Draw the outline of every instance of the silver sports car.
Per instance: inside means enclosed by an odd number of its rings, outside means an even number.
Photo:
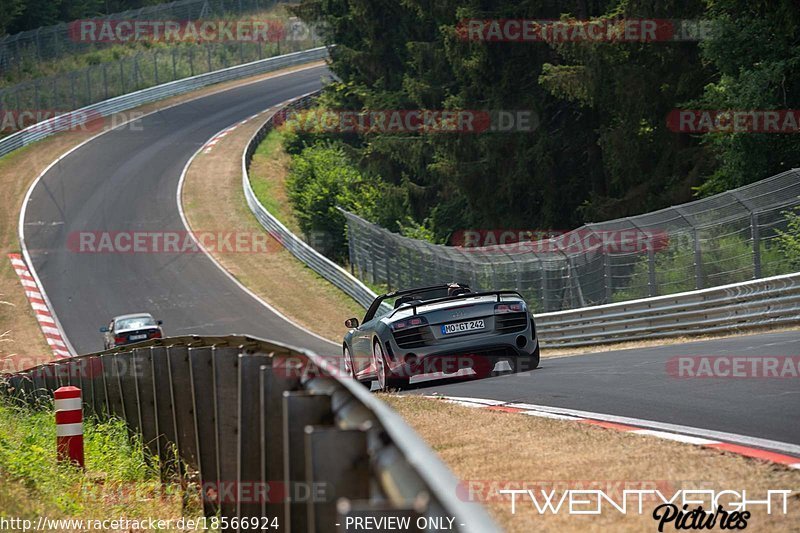
[[[451,374],[469,368],[477,375],[490,374],[498,361],[507,361],[516,372],[535,369],[539,363],[539,348],[533,319],[522,296],[514,291],[474,292],[466,285],[456,283],[394,292],[380,296],[372,303],[361,323],[354,317],[344,323],[350,329],[344,337],[343,354],[346,371],[361,383],[377,380],[380,389],[405,387],[412,376],[437,372]]]

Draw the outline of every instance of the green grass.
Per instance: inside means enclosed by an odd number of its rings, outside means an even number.
[[[285,225],[291,225],[296,227],[296,221],[287,219],[284,215],[279,202],[275,197],[274,184],[260,176],[251,176],[251,185],[257,198],[267,210],[271,214]],[[258,147],[253,158],[266,159],[276,158],[282,150],[282,136],[278,130],[271,130]]]
[[[0,399],[0,516],[32,518],[44,515],[51,517],[98,518],[150,516],[161,518],[177,518],[184,511],[180,485],[161,485],[157,463],[152,458],[148,458],[139,439],[131,439],[123,421],[115,419],[105,422],[89,419],[84,424],[86,470],[56,463],[56,438],[52,402],[43,410],[33,410],[11,404],[9,400]],[[201,512],[197,506],[187,510],[196,515]]]

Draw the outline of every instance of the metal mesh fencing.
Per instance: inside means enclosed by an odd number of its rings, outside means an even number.
[[[24,69],[26,63],[56,59],[65,55],[89,52],[109,45],[98,42],[84,42],[74,39],[70,32],[70,23],[62,23],[6,36],[0,39],[0,73],[17,69]],[[276,4],[278,0],[178,0],[178,1],[144,7],[94,18],[109,20],[145,20],[149,19],[190,20],[218,16],[241,14],[268,9]]]
[[[478,289],[516,289],[524,295],[536,312],[550,312],[695,290],[793,272],[797,270],[796,260],[785,254],[779,243],[780,232],[787,232],[789,214],[800,207],[800,169],[794,169],[764,180],[707,198],[641,215],[586,225],[553,238],[477,247],[439,245],[400,236],[346,211],[350,263],[360,279],[389,289],[454,281],[465,282]]]
[[[283,21],[286,31],[268,40],[238,40],[200,43],[184,42],[166,46],[157,43],[144,47],[134,54],[130,51],[114,52],[115,59],[108,61],[98,59],[96,63],[86,67],[36,78],[0,89],[0,116],[4,117],[0,132],[8,134],[35,123],[115,97],[165,83],[284,54],[315,48],[319,40],[313,31],[293,27],[297,21],[292,18]],[[108,45],[101,43],[80,43],[69,37],[68,23],[8,37],[0,41],[0,69],[21,68],[26,60],[34,62],[57,58],[72,53],[90,52]],[[167,20],[196,20],[203,18],[243,15],[273,6],[276,0],[182,0],[175,2],[112,15],[108,19]]]

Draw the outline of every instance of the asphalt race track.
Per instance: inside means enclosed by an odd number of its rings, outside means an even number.
[[[678,378],[667,372],[667,361],[676,356],[796,356],[800,351],[800,334],[796,331],[784,332],[627,350],[612,351],[583,356],[542,359],[539,369],[531,372],[443,384],[421,384],[422,388],[408,392],[412,394],[433,394],[490,399],[582,410],[727,432],[800,445],[800,379],[796,378]]]
[[[327,70],[322,66],[215,94],[142,118],[140,129],[126,127],[107,133],[70,154],[44,176],[31,196],[25,219],[25,238],[31,258],[59,318],[74,348],[81,354],[103,349],[99,328],[117,314],[144,311],[164,320],[166,335],[247,333],[324,353],[339,355],[338,345],[328,343],[291,324],[257,302],[220,271],[205,254],[150,254],[76,253],[67,248],[68,236],[79,231],[185,231],[176,206],[176,192],[181,171],[192,154],[218,131],[271,106],[320,87]],[[800,381],[796,379],[678,379],[667,374],[666,361],[678,355],[797,355],[800,351],[800,334],[789,332],[542,360],[541,368],[533,372],[478,380],[425,382],[415,386],[409,394],[446,394],[563,407],[672,423],[800,444]]]
[[[176,193],[182,169],[194,152],[220,130],[290,98],[318,89],[327,70],[322,66],[207,96],[143,118],[134,127],[121,127],[97,138],[66,157],[44,176],[32,193],[25,218],[25,238],[33,264],[73,347],[79,354],[102,350],[102,336],[98,330],[114,316],[132,312],[150,312],[164,321],[165,335],[242,333],[272,339],[326,354],[340,353],[337,346],[323,341],[290,324],[247,295],[202,253],[164,254],[75,253],[66,246],[70,235],[80,231],[185,231],[177,208]]]

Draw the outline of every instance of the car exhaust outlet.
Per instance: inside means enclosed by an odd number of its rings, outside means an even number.
[[[526,336],[520,335],[516,337],[516,345],[518,348],[522,348],[526,346],[527,342]]]

